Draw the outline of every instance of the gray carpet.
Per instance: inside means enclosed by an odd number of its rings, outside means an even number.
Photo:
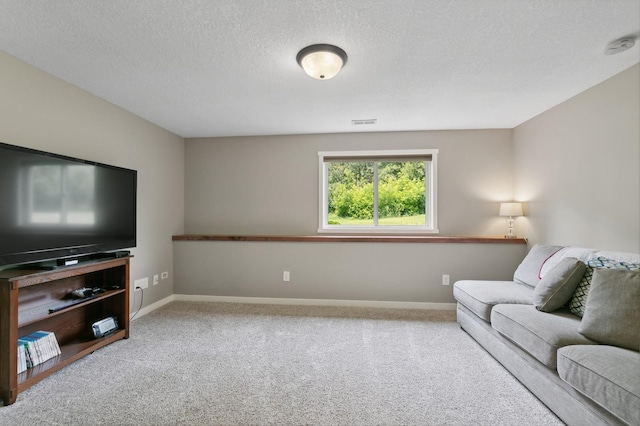
[[[21,394],[14,405],[0,408],[0,425],[117,425],[212,424],[235,425],[528,425],[562,425],[554,415],[456,325],[454,311],[435,311],[175,302],[132,322],[131,338],[108,346],[65,368]]]

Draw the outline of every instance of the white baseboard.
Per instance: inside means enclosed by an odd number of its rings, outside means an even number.
[[[137,319],[165,305],[174,301],[203,302],[219,302],[232,303],[255,304],[293,305],[310,306],[327,306],[350,307],[387,308],[396,309],[442,310],[456,310],[456,303],[450,303],[403,302],[393,301],[377,301],[355,300],[319,299],[268,298],[254,297],[217,296],[201,295],[194,295],[174,294],[140,309],[131,320]]]
[[[320,299],[269,298],[255,297],[215,296],[199,295],[195,295],[173,294],[173,300],[178,301],[203,302],[221,302],[234,303],[257,304],[295,305],[316,306],[331,306],[354,307],[388,308],[401,309],[440,310],[456,310],[456,303],[436,303],[414,302],[380,301],[352,300]]]
[[[130,319],[133,321],[140,318],[145,315],[163,306],[176,300],[174,294],[165,298],[150,305],[146,306],[142,308],[136,313],[134,309],[130,312],[130,316],[134,317]]]

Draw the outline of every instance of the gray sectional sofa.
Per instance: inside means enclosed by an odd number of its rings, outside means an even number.
[[[640,256],[636,254],[605,252],[584,248],[534,245],[516,270],[512,281],[457,281],[454,286],[454,296],[457,301],[457,319],[460,326],[481,345],[561,419],[569,425],[640,425]]]

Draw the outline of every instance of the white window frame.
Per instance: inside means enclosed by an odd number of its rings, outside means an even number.
[[[318,152],[319,162],[319,224],[318,233],[360,233],[373,234],[377,233],[392,234],[438,234],[437,217],[437,167],[438,149],[416,149],[412,150],[386,150],[364,151],[324,151]],[[412,156],[416,158],[430,156],[431,158],[427,166],[426,175],[425,203],[426,225],[380,226],[360,226],[328,225],[328,163],[324,158],[331,157],[342,157],[352,159],[356,161],[360,158],[383,157],[401,157],[410,162]],[[377,206],[373,215],[377,215]]]

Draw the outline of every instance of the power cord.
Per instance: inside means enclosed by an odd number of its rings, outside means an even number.
[[[143,302],[144,293],[142,288],[138,286],[136,286],[134,290],[134,303],[135,301],[135,292],[139,290],[141,293],[141,297],[140,304],[138,308],[134,314],[130,317],[130,321],[134,319],[135,317],[139,312],[142,306]]]

